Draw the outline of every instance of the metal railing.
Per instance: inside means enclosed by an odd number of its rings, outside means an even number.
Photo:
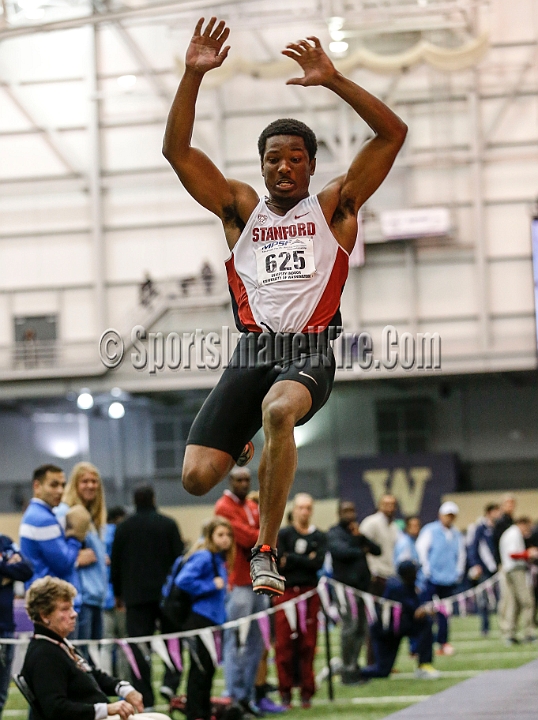
[[[66,376],[97,375],[105,373],[106,369],[100,361],[98,353],[98,338],[82,340],[39,340],[35,339],[23,340],[10,344],[0,345],[0,381],[20,379],[42,379]],[[186,313],[194,309],[216,307],[229,303],[229,295],[224,276],[217,275],[210,279],[199,276],[183,276],[161,282],[151,282],[145,286],[139,284],[139,301],[137,305],[131,306],[118,322],[116,328],[126,342],[126,347],[130,344],[131,330],[136,325],[142,325],[149,329],[171,308],[184,308]]]

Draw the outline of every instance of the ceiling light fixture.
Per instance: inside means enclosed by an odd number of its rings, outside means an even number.
[[[94,400],[93,397],[88,389],[84,388],[81,391],[77,399],[77,407],[82,410],[88,410],[92,408],[94,404]]]
[[[342,30],[345,20],[345,18],[338,16],[334,16],[329,19],[328,25],[329,32],[332,38],[334,33]]]
[[[123,404],[119,402],[113,402],[108,409],[108,414],[111,419],[121,419],[125,414],[125,409]]]
[[[329,49],[332,54],[337,55],[342,55],[346,53],[349,47],[348,43],[344,41],[334,41],[329,44]]]
[[[124,90],[130,90],[136,85],[137,79],[136,75],[128,74],[126,75],[122,75],[117,78],[117,84]]]

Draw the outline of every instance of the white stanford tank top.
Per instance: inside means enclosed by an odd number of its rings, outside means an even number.
[[[235,307],[234,311],[239,329],[243,331],[304,332],[320,332],[326,328],[339,309],[341,295],[348,274],[349,256],[336,240],[323,215],[317,196],[308,196],[283,216],[276,215],[268,208],[265,199],[261,199],[248,221],[226,264],[228,279]]]

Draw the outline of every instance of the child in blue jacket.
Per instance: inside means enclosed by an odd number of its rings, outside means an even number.
[[[190,613],[183,627],[184,631],[222,624],[226,621],[225,602],[228,573],[233,563],[235,549],[232,526],[225,518],[215,517],[204,528],[203,540],[198,543],[188,555],[175,581],[178,587],[192,596],[192,604]],[[215,671],[212,659],[204,644],[198,636],[188,640],[191,659],[187,687],[187,701],[185,711],[187,720],[211,720],[211,706],[210,702],[212,681]]]

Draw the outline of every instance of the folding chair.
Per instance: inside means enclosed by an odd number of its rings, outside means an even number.
[[[37,706],[36,699],[26,680],[22,674],[14,674],[12,678],[16,686],[27,702],[30,708],[30,718],[35,714],[39,715],[39,710]]]

